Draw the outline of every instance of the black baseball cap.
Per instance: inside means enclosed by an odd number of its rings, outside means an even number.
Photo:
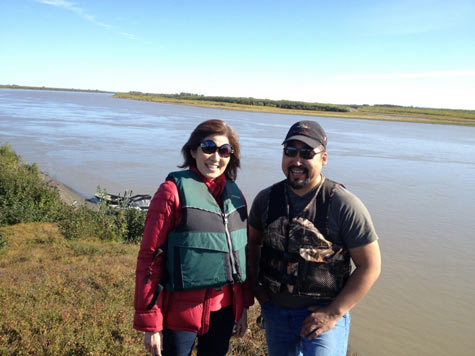
[[[317,122],[313,121],[299,121],[293,125],[289,130],[285,139],[282,144],[292,140],[297,140],[302,142],[312,148],[315,148],[321,145],[326,149],[327,139],[325,132],[321,126]]]

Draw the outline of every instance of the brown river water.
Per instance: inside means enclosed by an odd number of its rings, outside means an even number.
[[[475,244],[475,128],[471,127],[329,118],[315,118],[327,131],[329,161],[323,172],[326,176],[342,183],[359,196],[369,209],[379,235],[383,258],[383,273],[369,295],[353,309],[350,345],[362,356],[420,356],[475,355]],[[237,181],[250,204],[257,192],[284,177],[280,167],[282,141],[291,123],[311,117],[220,110],[177,105],[120,100],[104,94],[21,90],[0,90],[0,145],[8,142],[25,161],[38,163],[42,170],[88,198],[95,193],[98,185],[111,193],[120,193],[129,188],[136,193],[154,193],[169,171],[175,170],[181,162],[180,149],[192,130],[199,122],[213,118],[223,119],[236,129],[240,137],[242,153],[242,166]]]

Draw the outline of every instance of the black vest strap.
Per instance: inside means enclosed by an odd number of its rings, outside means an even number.
[[[316,204],[312,199],[309,204],[299,216],[301,216],[309,220],[314,222],[314,224],[328,239],[329,233],[330,235],[328,224],[328,210],[331,199],[336,184],[339,184],[327,178],[324,178],[323,185],[316,197]],[[266,227],[278,218],[282,216],[289,216],[290,208],[286,194],[287,196],[286,179],[280,182],[275,184],[271,187],[267,221]],[[317,206],[318,208],[318,215],[317,212]]]
[[[286,182],[285,180],[275,184],[271,188],[269,203],[269,208],[267,222],[267,226],[278,217],[287,215],[287,209],[285,200],[286,190],[285,188]]]

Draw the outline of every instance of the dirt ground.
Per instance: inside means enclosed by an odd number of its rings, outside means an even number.
[[[85,204],[89,205],[94,206],[95,204],[87,202],[85,197],[76,192],[76,191],[44,173],[41,173],[44,182],[48,185],[52,187],[56,187],[58,190],[61,198],[66,204],[71,205],[76,205]]]

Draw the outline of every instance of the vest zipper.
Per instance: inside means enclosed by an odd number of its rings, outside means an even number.
[[[237,270],[235,265],[235,261],[234,257],[233,250],[232,242],[228,227],[228,221],[227,216],[223,213],[222,215],[226,234],[229,251],[230,260],[232,268],[233,280],[236,280],[237,276]]]

